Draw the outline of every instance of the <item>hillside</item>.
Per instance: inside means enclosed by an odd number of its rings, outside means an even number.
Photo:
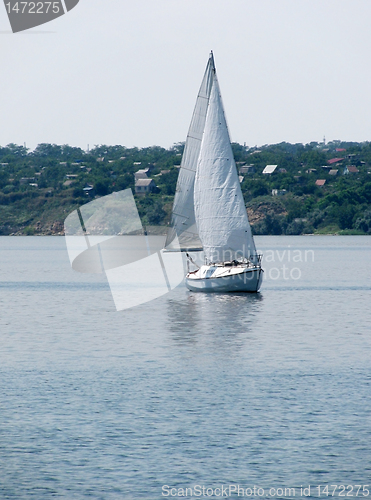
[[[135,195],[139,213],[144,225],[165,225],[169,222],[183,148],[183,144],[176,144],[170,150],[155,146],[144,148],[127,148],[123,146],[98,146],[88,152],[65,145],[40,144],[33,152],[21,146],[11,144],[0,148],[0,234],[63,234],[63,221],[71,211],[97,197],[128,188],[135,189],[133,174],[139,170],[150,169],[142,176],[153,180],[156,187],[151,194]],[[234,155],[241,179],[241,185],[254,234],[301,234],[316,233],[371,234],[371,143],[351,143],[334,141],[330,143],[291,144],[285,143],[254,148],[233,144]],[[277,165],[273,173],[262,174],[267,165]]]

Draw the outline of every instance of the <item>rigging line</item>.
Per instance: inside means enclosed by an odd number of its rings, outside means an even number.
[[[194,261],[190,256],[187,251],[186,254],[187,258],[191,261],[191,263],[197,267],[199,270],[200,268]]]
[[[173,215],[174,215],[185,218],[185,219],[189,219],[191,217],[187,216],[174,212],[173,210]]]
[[[77,213],[80,221],[81,227],[83,231],[84,235],[88,247],[89,249],[91,245],[90,244],[83,218],[79,207],[77,210]]]
[[[182,171],[183,170],[187,170],[191,172],[196,173],[196,170],[191,169],[183,166],[181,166]]]
[[[201,142],[202,140],[202,138],[196,137],[191,135],[187,135],[187,138],[189,138],[197,140]]]

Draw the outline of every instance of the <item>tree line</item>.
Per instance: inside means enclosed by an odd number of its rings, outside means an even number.
[[[165,225],[169,223],[184,144],[178,143],[167,149],[157,146],[142,148],[129,148],[119,145],[112,146],[98,145],[88,151],[67,145],[46,144],[42,143],[32,151],[23,146],[11,144],[0,148],[0,234],[51,234],[63,231],[63,222],[68,213],[95,197],[130,188],[134,191],[134,173],[140,169],[149,169],[147,175],[155,181],[156,191],[145,196],[136,196],[137,207],[144,225]],[[371,143],[334,141],[329,143],[292,144],[286,143],[251,148],[234,142],[232,146],[241,181],[241,186],[254,234],[303,234],[314,233],[371,234]],[[278,165],[271,175],[263,175],[265,165]],[[352,173],[343,174],[347,166],[355,167]],[[317,180],[325,181],[324,185],[318,186]]]

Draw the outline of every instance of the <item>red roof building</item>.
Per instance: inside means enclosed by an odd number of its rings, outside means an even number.
[[[326,180],[324,179],[320,179],[316,180],[315,184],[320,187],[322,187],[326,182]]]
[[[337,163],[341,161],[343,161],[344,158],[334,158],[327,161],[327,163],[331,165],[332,164]]]
[[[346,168],[345,166],[344,174],[354,174],[359,173],[359,171],[357,167],[353,166],[347,166]]]

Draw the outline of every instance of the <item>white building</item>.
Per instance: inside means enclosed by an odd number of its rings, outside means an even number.
[[[135,193],[138,194],[142,194],[144,195],[153,192],[156,187],[156,185],[153,179],[147,179],[137,179],[135,182]]]
[[[134,176],[136,181],[140,179],[148,179],[147,173],[148,175],[149,171],[149,168],[145,168],[147,169],[141,169],[134,173]]]
[[[262,173],[265,174],[272,174],[275,170],[277,167],[277,165],[267,165],[264,169]]]
[[[272,196],[282,196],[286,194],[286,189],[272,189]]]

